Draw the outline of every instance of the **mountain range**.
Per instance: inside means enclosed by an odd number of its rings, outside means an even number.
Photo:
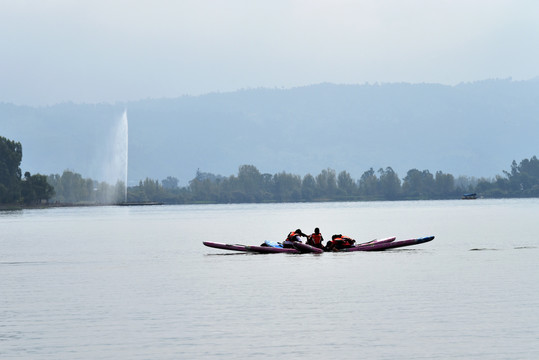
[[[127,110],[129,146],[129,186],[147,178],[161,180],[169,176],[176,177],[182,185],[194,178],[197,170],[227,176],[237,173],[238,167],[245,164],[255,165],[262,173],[274,174],[283,171],[303,176],[308,173],[316,176],[322,169],[346,170],[357,180],[365,170],[392,167],[402,179],[411,168],[475,177],[493,177],[510,168],[511,162],[538,155],[537,135],[539,131],[539,81],[535,79],[524,81],[497,79],[455,85],[395,83],[379,84],[343,85],[325,83],[289,89],[245,89],[232,92],[158,99],[149,99],[120,103],[78,104],[68,103],[39,107],[0,103],[0,135],[22,143],[23,150],[22,171],[48,175],[70,170],[94,179],[103,180],[107,163],[115,156],[112,135],[123,113]]]

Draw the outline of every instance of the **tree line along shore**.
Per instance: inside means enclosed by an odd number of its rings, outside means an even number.
[[[197,170],[194,177],[187,186],[179,186],[177,178],[169,176],[161,181],[149,178],[127,188],[127,197],[125,183],[109,184],[86,178],[68,169],[61,174],[42,175],[25,172],[23,177],[20,167],[22,159],[22,147],[19,143],[0,136],[0,203],[4,209],[20,206],[53,206],[134,203],[190,204],[205,203],[258,203],[291,202],[354,201],[380,201],[454,199],[468,193],[474,193],[483,198],[510,198],[539,197],[539,160],[534,156],[519,162],[513,161],[510,169],[491,179],[460,176],[456,178],[451,174],[438,171],[433,174],[428,170],[410,169],[402,180],[391,167],[381,168],[376,171],[372,168],[365,171],[359,179],[355,179],[346,171],[337,172],[329,167],[316,175],[307,174],[303,176],[285,172],[273,174],[262,173],[253,165],[240,165],[237,175],[223,176]]]

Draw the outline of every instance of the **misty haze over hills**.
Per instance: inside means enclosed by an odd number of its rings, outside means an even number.
[[[109,143],[113,127],[126,109],[129,123],[129,186],[147,177],[160,180],[170,176],[177,177],[182,185],[193,179],[197,170],[228,176],[236,173],[240,165],[253,164],[263,173],[287,172],[303,176],[308,173],[315,175],[325,168],[348,171],[356,180],[371,167],[376,170],[390,166],[403,178],[410,169],[428,170],[434,173],[439,170],[456,176],[493,177],[509,169],[512,160],[518,161],[539,154],[536,137],[539,132],[539,80],[513,81],[506,79],[466,83],[455,86],[399,83],[394,84],[348,85],[321,84],[290,89],[254,89],[168,99],[153,99],[113,104],[61,104],[48,107],[32,107],[0,103],[0,135],[22,143],[23,149],[22,171],[48,175],[69,169],[95,179],[103,180],[103,165],[111,156]]]

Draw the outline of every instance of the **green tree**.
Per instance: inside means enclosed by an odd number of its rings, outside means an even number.
[[[491,190],[482,194],[492,197],[497,198],[523,195],[519,190],[517,193],[512,193],[510,180],[508,178],[498,175],[497,174],[494,181],[491,181],[492,187],[491,185]]]
[[[191,200],[195,202],[229,202],[230,200],[226,197],[222,197],[219,193],[225,189],[229,188],[229,195],[233,190],[231,187],[235,186],[236,179],[227,179],[214,175],[215,174],[201,172],[197,170],[195,178],[189,182],[189,191]]]
[[[0,136],[0,203],[15,203],[19,201],[21,197],[21,174],[20,164],[22,160],[22,146],[20,142],[16,142]]]
[[[176,189],[180,188],[178,186],[179,180],[175,177],[168,176],[166,179],[162,180],[162,184],[163,188],[170,190]]]
[[[474,177],[470,177],[464,176],[461,175],[454,180],[455,184],[455,194],[463,194],[476,192],[476,186],[478,182],[478,179]]]
[[[144,194],[143,182],[140,180],[137,186],[135,186],[128,188],[128,197],[129,201],[136,202],[143,202],[148,201],[148,197],[147,199],[145,192]]]
[[[255,166],[251,165],[243,165],[239,167],[238,175],[238,179],[239,187],[246,197],[246,201],[250,202],[254,201],[258,201],[262,200],[263,181],[263,177],[259,171]]]
[[[535,155],[530,159],[524,159],[517,165],[516,161],[513,160],[510,173],[505,171],[504,172],[508,179],[511,195],[519,197],[524,196],[537,196],[537,191],[539,188],[539,161]]]
[[[434,188],[434,193],[438,198],[451,197],[455,195],[455,183],[454,176],[450,174],[445,174],[441,171],[437,171],[435,175]]]
[[[366,199],[375,199],[378,195],[379,181],[372,167],[363,173],[359,181],[359,192],[360,196]]]
[[[124,183],[120,181],[113,185],[103,182],[99,182],[88,178],[84,178],[79,174],[69,170],[65,170],[62,175],[52,174],[47,177],[47,181],[54,189],[55,196],[51,199],[57,202],[70,204],[93,203],[107,204],[123,202],[125,199],[125,194],[126,188]]]
[[[303,199],[309,201],[314,199],[316,192],[316,181],[312,175],[308,174],[303,177],[301,188],[302,190],[302,195]]]
[[[89,196],[85,181],[80,174],[74,172],[69,170],[65,170],[62,174],[60,181],[62,185],[62,193],[58,193],[58,196],[61,202],[71,203],[75,203],[86,200]]]
[[[274,200],[272,191],[273,189],[273,175],[268,173],[264,173],[263,175],[262,173],[262,179],[263,199],[266,201],[270,201]]]
[[[495,187],[494,183],[484,178],[480,178],[482,179],[479,179],[474,192],[480,193],[485,195],[487,196],[492,195],[495,191],[496,187]]]
[[[143,195],[143,201],[160,201],[163,195],[163,189],[158,180],[154,180],[147,177],[145,180],[139,183],[140,191]]]
[[[428,199],[433,193],[434,185],[434,178],[432,174],[427,170],[420,171],[416,169],[412,169],[407,172],[407,175],[404,179],[402,187],[404,195],[410,198],[424,199]]]
[[[386,167],[386,169],[381,168],[378,170],[379,176],[379,191],[384,199],[391,200],[395,200],[399,198],[401,194],[401,182],[398,176],[391,167]]]
[[[338,175],[337,180],[337,185],[339,190],[345,195],[350,196],[354,195],[357,191],[357,187],[355,181],[354,181],[349,173],[345,171],[341,171]]]
[[[337,185],[336,174],[335,170],[329,168],[324,170],[318,175],[316,177],[317,188],[320,196],[324,198],[332,198],[337,192]]]
[[[28,205],[41,203],[43,201],[48,201],[54,194],[54,189],[47,181],[47,176],[38,174],[32,176],[29,172],[25,172],[24,178],[22,182],[21,190],[22,198],[23,202]]]
[[[301,179],[299,175],[289,174],[285,172],[281,172],[273,176],[274,190],[274,196],[277,201],[289,202],[290,201],[297,201],[301,200]]]

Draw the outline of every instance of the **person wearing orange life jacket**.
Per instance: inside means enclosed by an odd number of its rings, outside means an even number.
[[[297,229],[297,230],[290,232],[287,237],[283,243],[283,247],[293,247],[293,243],[296,242],[301,242],[301,237],[309,237],[300,230],[302,229]]]
[[[347,236],[343,236],[342,234],[337,234],[332,236],[332,240],[328,242],[326,246],[326,250],[332,251],[354,246],[355,240]]]
[[[324,247],[322,243],[323,239],[324,240],[322,235],[318,227],[314,229],[314,233],[307,237],[307,244],[318,248],[323,249]]]

